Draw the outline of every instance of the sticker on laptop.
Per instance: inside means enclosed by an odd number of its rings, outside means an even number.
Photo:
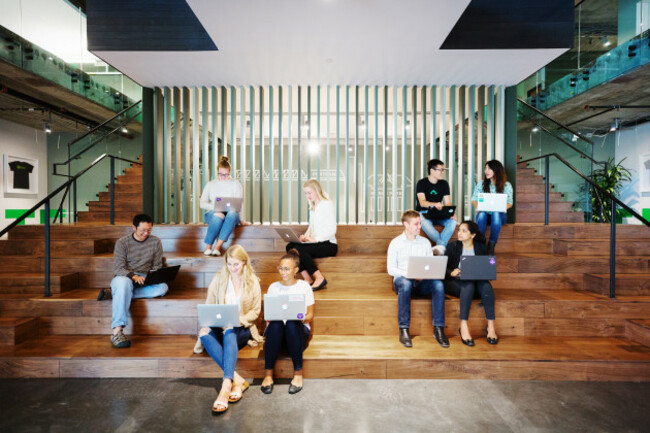
[[[491,265],[495,265],[496,263],[496,259],[494,258],[490,258],[489,263]]]
[[[297,315],[297,319],[301,320],[304,319],[304,315],[301,313]]]

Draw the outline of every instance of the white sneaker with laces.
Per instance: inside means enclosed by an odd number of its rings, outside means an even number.
[[[444,256],[446,251],[446,249],[444,246],[440,245],[437,245],[432,248],[433,254],[435,256]]]

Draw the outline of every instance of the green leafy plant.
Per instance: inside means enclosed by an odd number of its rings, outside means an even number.
[[[622,164],[625,158],[616,164],[613,158],[609,158],[606,163],[605,167],[599,167],[593,170],[591,178],[598,186],[613,196],[617,196],[624,184],[631,180],[631,173],[629,169],[625,168]],[[591,219],[595,222],[610,222],[612,217],[611,212],[611,200],[591,185],[588,185],[590,189]],[[580,191],[583,195],[587,186],[582,186]]]

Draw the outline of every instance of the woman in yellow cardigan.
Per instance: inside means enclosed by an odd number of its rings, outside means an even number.
[[[249,385],[235,370],[239,350],[247,344],[256,345],[264,339],[259,335],[255,322],[261,312],[261,292],[259,280],[252,269],[248,255],[244,248],[239,245],[233,245],[225,252],[225,259],[226,265],[214,277],[208,288],[206,304],[239,304],[240,318],[240,326],[225,329],[219,328],[202,328],[199,333],[200,342],[208,353],[217,363],[224,372],[222,387],[217,398],[213,404],[212,410],[213,414],[221,414],[227,410],[228,404],[238,402]],[[194,352],[201,351],[198,342]]]

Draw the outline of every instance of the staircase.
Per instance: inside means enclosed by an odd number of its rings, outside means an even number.
[[[543,223],[545,219],[544,213],[545,209],[545,196],[544,191],[545,185],[543,176],[537,174],[535,169],[531,168],[523,167],[519,165],[517,171],[517,185],[515,201],[516,200],[517,222],[536,223]],[[563,201],[563,195],[559,192],[549,192],[549,222],[557,223],[560,222],[584,222],[584,212],[576,212],[572,210],[573,202]],[[518,156],[518,161],[522,159]]]
[[[115,223],[131,223],[135,214],[142,213],[142,165],[135,165],[131,164],[131,167],[125,169],[123,174],[116,177],[115,186],[115,204],[114,217]],[[99,200],[88,202],[88,211],[78,212],[78,222],[94,224],[99,223],[106,223],[110,221],[110,184],[106,186],[108,191],[98,193]],[[138,162],[142,163],[142,156],[139,156]]]
[[[327,290],[316,292],[314,336],[304,355],[306,378],[470,378],[532,380],[587,380],[650,381],[650,250],[650,230],[641,226],[618,226],[618,245],[624,253],[617,258],[617,279],[624,288],[614,300],[601,293],[603,273],[608,269],[609,225],[561,222],[548,225],[518,222],[503,227],[497,248],[498,277],[495,283],[497,327],[501,339],[497,347],[486,344],[484,309],[475,300],[470,315],[470,328],[478,345],[472,348],[462,345],[457,334],[459,307],[457,298],[446,299],[446,329],[452,348],[441,350],[432,337],[430,300],[416,299],[412,304],[413,349],[402,348],[397,339],[397,301],[386,268],[386,250],[391,239],[403,231],[400,226],[338,226],[339,256],[316,260],[329,282]],[[112,277],[112,248],[116,239],[131,232],[130,226],[92,225],[52,226],[52,269],[55,295],[43,298],[42,227],[18,226],[9,233],[9,240],[0,241],[0,259],[4,265],[0,271],[0,377],[220,377],[220,370],[206,354],[192,354],[197,331],[196,305],[204,301],[209,280],[224,264],[223,258],[202,256],[202,242],[206,225],[155,225],[152,233],[162,239],[167,265],[182,264],[179,275],[164,298],[133,300],[130,323],[126,330],[133,342],[131,349],[113,349],[109,343],[111,301],[96,302],[97,289],[108,286]],[[252,225],[235,229],[235,241],[248,250],[264,291],[278,278],[276,267],[285,245],[270,226]],[[246,377],[263,377],[263,347],[245,347],[240,353],[238,369]],[[277,377],[292,377],[291,359],[281,357],[276,367]],[[257,326],[265,326],[261,316]]]

